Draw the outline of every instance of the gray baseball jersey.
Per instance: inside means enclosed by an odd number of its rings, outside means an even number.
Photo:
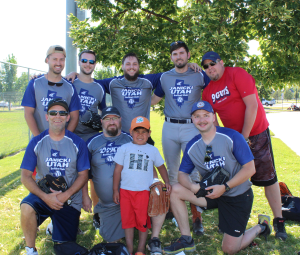
[[[111,137],[105,137],[102,132],[98,134],[91,138],[87,141],[87,145],[91,162],[91,173],[93,177],[93,180],[96,193],[99,198],[99,203],[103,206],[107,207],[116,206],[116,205],[113,201],[113,175],[115,166],[114,157],[119,147],[124,144],[133,141],[130,135],[124,132],[122,132],[119,136]],[[99,212],[95,209],[95,213]]]
[[[112,98],[112,104],[120,111],[122,118],[122,128],[125,132],[129,132],[130,127],[132,119],[138,116],[142,116],[150,119],[150,114],[151,98],[152,90],[156,88],[156,86],[160,85],[160,78],[161,74],[151,74],[149,75],[140,75],[136,81],[129,81],[123,77],[119,78],[106,79],[101,81],[105,88],[106,92],[110,94]]]
[[[82,124],[81,121],[87,121],[90,116],[87,112],[88,109],[94,112],[98,113],[98,109],[102,109],[106,107],[105,102],[105,93],[103,88],[101,84],[95,81],[91,83],[85,83],[81,81],[77,78],[73,83],[77,91],[79,99],[81,104],[81,108],[79,112],[79,122],[74,132],[76,134],[80,137],[85,141],[86,141],[91,137],[95,135],[100,132],[93,129]]]
[[[165,105],[164,112],[166,117],[174,118],[179,119],[190,119],[191,115],[190,114],[193,104],[201,99],[201,90],[205,85],[204,79],[204,75],[200,72],[196,72],[190,68],[184,73],[176,73],[175,68],[162,74],[161,79],[161,86],[157,87],[154,93],[159,97],[165,96]]]
[[[36,178],[37,182],[47,174],[50,174],[55,177],[62,176],[64,177],[69,187],[75,182],[79,172],[89,169],[90,165],[88,155],[88,151],[86,145],[83,140],[71,132],[67,130],[64,137],[59,141],[55,141],[51,139],[48,130],[46,130],[39,135],[33,138],[29,143],[26,150],[21,167],[23,169],[29,170],[33,172],[35,168],[37,173]],[[80,211],[82,207],[82,193],[81,190],[71,197],[72,202],[71,206]]]
[[[57,85],[52,86],[48,84],[48,80],[47,80],[44,75],[40,77],[30,81],[26,89],[21,105],[30,107],[35,108],[34,115],[39,131],[42,132],[50,127],[46,120],[45,115],[47,112],[48,106],[48,102],[53,99],[60,98],[64,100],[68,103],[70,112],[82,109],[81,108],[80,102],[75,88],[72,83],[63,78]]]
[[[230,173],[229,179],[231,179],[241,170],[242,166],[254,159],[251,151],[248,145],[242,135],[236,131],[228,128],[218,127],[214,138],[209,144],[212,148],[212,152],[208,154],[211,159],[209,162],[204,162],[204,158],[206,153],[206,145],[202,139],[201,133],[196,136],[187,144],[179,171],[181,171],[190,174],[195,167],[200,173],[203,176],[217,166],[221,166]],[[236,196],[244,193],[251,187],[252,183],[248,180],[224,193],[223,196]]]

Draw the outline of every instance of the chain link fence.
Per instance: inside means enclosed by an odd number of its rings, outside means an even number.
[[[21,104],[24,93],[30,79],[30,76],[40,73],[45,73],[45,71],[30,68],[6,62],[0,61],[1,66],[0,71],[0,158],[1,158],[19,151],[26,147],[30,139],[31,134],[24,117],[24,110]]]

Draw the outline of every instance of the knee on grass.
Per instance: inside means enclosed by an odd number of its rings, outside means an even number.
[[[234,254],[240,251],[240,248],[236,247],[236,245],[235,244],[231,244],[233,245],[226,243],[225,245],[223,242],[222,247],[222,251],[225,253],[230,254]]]

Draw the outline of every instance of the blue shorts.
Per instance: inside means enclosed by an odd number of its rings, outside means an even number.
[[[58,210],[54,210],[49,207],[46,203],[34,194],[30,193],[29,195],[22,200],[21,204],[27,204],[32,207],[35,211],[37,215],[37,225],[40,226],[49,216],[52,220],[53,226],[52,240],[55,242],[59,242],[76,241],[76,239],[79,223],[79,219],[81,212],[70,206],[64,205],[62,209]]]

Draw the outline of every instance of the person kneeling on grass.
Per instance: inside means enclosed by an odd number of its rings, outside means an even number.
[[[125,236],[127,248],[129,253],[133,254],[133,248],[134,228],[139,229],[139,242],[136,255],[145,253],[145,248],[148,232],[148,228],[151,227],[150,219],[147,213],[150,192],[149,189],[153,181],[153,166],[157,167],[165,183],[167,189],[167,193],[171,193],[171,186],[169,183],[168,175],[162,158],[157,148],[146,143],[151,133],[149,120],[144,117],[139,116],[132,120],[130,131],[133,140],[134,141],[123,145],[119,148],[114,158],[116,164],[113,179],[113,198],[115,203],[120,204],[122,224],[122,228],[125,229]]]
[[[236,131],[228,128],[216,127],[214,123],[216,117],[212,107],[207,101],[200,101],[193,105],[191,113],[193,123],[199,131],[199,135],[195,136],[187,145],[179,171],[178,179],[179,183],[172,186],[171,201],[171,207],[178,224],[181,234],[180,238],[164,249],[165,253],[171,254],[175,254],[181,251],[195,251],[195,245],[190,233],[188,215],[185,200],[203,208],[209,209],[218,208],[219,216],[219,224],[220,230],[224,233],[222,245],[222,250],[226,253],[233,254],[247,247],[257,235],[262,235],[266,238],[271,232],[270,217],[265,215],[258,215],[258,225],[246,231],[246,227],[250,216],[253,200],[253,193],[249,179],[255,172],[253,156],[248,145],[242,135]],[[229,180],[226,184],[209,186],[204,190],[209,190],[208,194],[203,197],[196,197],[195,194],[200,188],[199,184],[190,182],[189,174],[196,168],[202,176],[213,170],[216,166],[220,166],[229,173]]]

